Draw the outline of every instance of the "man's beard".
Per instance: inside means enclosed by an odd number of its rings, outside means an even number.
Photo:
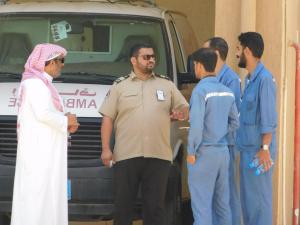
[[[153,72],[153,68],[149,68],[147,66],[144,70],[145,73],[151,74]]]
[[[154,69],[154,66],[146,66],[142,69],[144,73],[148,74],[152,74]]]
[[[247,62],[244,54],[243,52],[239,58],[240,59],[238,65],[240,68],[246,68]]]

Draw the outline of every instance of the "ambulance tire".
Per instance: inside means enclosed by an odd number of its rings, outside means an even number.
[[[174,163],[175,168],[173,168],[176,174],[176,176],[170,179],[168,183],[168,188],[166,200],[165,215],[165,221],[164,225],[182,225],[182,209],[181,182],[181,178],[180,167]]]
[[[0,214],[0,225],[10,225],[10,216],[6,214]]]

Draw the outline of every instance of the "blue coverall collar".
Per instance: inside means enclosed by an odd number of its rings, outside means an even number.
[[[223,77],[225,73],[228,69],[229,68],[227,64],[225,63],[222,67],[218,74],[216,76],[217,79],[220,83],[221,78]]]
[[[217,78],[215,77],[217,76],[211,75],[203,77],[200,81],[201,83],[212,82],[218,82]]]
[[[251,74],[250,75],[250,80],[249,78],[249,74],[248,76],[248,80],[251,82],[255,80],[258,75],[264,67],[264,65],[260,62],[259,61],[253,73]]]

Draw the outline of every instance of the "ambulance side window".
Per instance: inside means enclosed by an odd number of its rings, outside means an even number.
[[[174,13],[171,14],[174,24],[178,33],[178,36],[181,42],[183,50],[185,60],[187,60],[188,56],[195,51],[196,51],[199,46],[198,47],[198,42],[194,32],[186,17],[180,14],[174,12]]]
[[[185,72],[185,67],[180,45],[177,33],[174,26],[173,22],[169,22],[170,31],[172,39],[172,40],[174,51],[176,63],[177,72]]]

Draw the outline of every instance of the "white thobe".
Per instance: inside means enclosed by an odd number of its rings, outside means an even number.
[[[16,167],[14,186],[13,204],[11,225],[68,225],[67,194],[67,118],[64,113],[57,110],[54,106],[50,92],[46,85],[39,79],[27,79],[21,83],[20,89],[23,89],[23,102],[18,115],[18,141]],[[44,75],[52,82],[52,78],[47,74]]]

